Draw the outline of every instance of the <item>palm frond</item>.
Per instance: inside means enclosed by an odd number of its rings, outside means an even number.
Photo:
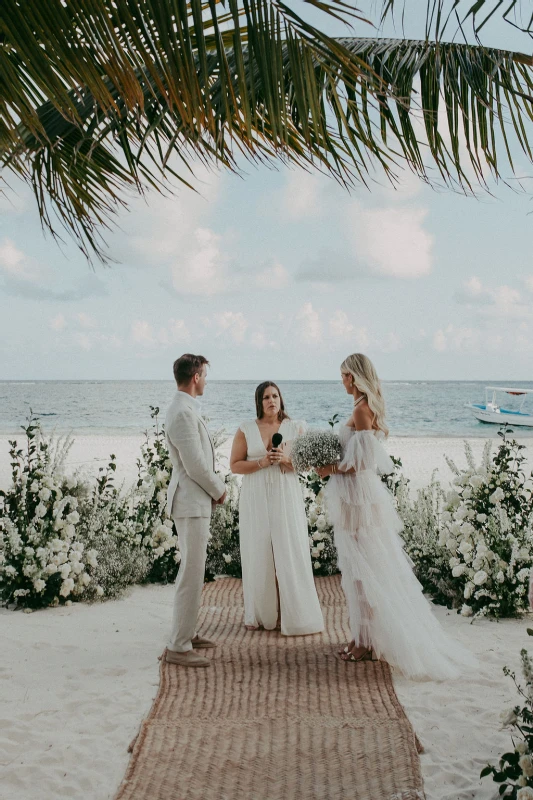
[[[377,166],[393,179],[397,164],[404,162],[426,181],[437,175],[448,183],[471,188],[466,169],[472,166],[481,182],[487,168],[498,178],[502,158],[512,165],[512,154],[517,145],[529,160],[533,160],[528,131],[533,117],[533,59],[526,55],[463,44],[372,38],[331,38],[309,24],[280,0],[227,0],[227,5],[195,0],[47,0],[23,3],[19,0],[5,0],[0,8],[0,157],[5,166],[32,184],[43,223],[55,234],[56,217],[73,234],[86,255],[105,256],[98,236],[132,192],[151,186],[161,190],[174,178],[192,185],[191,166],[198,159],[237,170],[242,158],[258,161],[282,160],[327,171],[347,186],[366,181]],[[333,15],[347,16],[349,9],[343,2],[307,1]],[[170,166],[176,154],[183,167],[179,173]]]

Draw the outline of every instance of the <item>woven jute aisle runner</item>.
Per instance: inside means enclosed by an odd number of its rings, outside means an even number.
[[[206,653],[214,663],[207,669],[184,668],[161,661],[159,690],[150,713],[141,726],[126,774],[115,800],[347,800],[420,800],[424,798],[416,735],[395,694],[388,664],[378,662],[344,664],[335,658],[334,650],[349,639],[345,602],[338,577],[318,579],[317,586],[327,628],[323,634],[301,637],[283,637],[277,632],[249,632],[244,628],[241,583],[235,579],[221,579],[205,586],[198,630],[219,643],[217,648]]]

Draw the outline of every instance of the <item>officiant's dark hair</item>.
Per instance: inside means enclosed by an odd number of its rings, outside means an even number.
[[[196,373],[201,373],[203,365],[209,366],[208,360],[204,357],[200,355],[195,355],[186,353],[179,357],[173,364],[173,371],[176,382],[178,386],[188,385]]]
[[[268,387],[272,387],[276,389],[280,398],[280,409],[278,413],[278,418],[280,422],[290,417],[285,411],[285,408],[282,394],[277,384],[271,381],[265,381],[256,388],[255,395],[257,418],[260,419],[264,416],[263,401],[264,393]]]

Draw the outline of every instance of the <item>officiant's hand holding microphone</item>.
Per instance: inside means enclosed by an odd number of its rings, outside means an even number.
[[[267,455],[271,465],[279,465],[283,472],[287,469],[292,469],[292,462],[284,446],[282,446],[283,438],[282,434],[278,433],[274,433],[272,437],[272,448]]]

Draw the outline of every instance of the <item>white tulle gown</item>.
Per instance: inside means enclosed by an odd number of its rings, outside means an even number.
[[[276,588],[276,576],[278,581],[281,616],[281,633],[285,635],[301,635],[321,632],[325,626],[315,586],[310,554],[307,522],[302,490],[297,476],[293,471],[284,472],[276,465],[243,476],[239,508],[239,518],[242,577],[245,611],[245,625],[260,626],[270,630],[276,627],[278,616],[278,596]],[[256,420],[250,420],[240,426],[247,440],[247,459],[258,459],[267,455]],[[285,418],[279,430],[288,445],[301,431],[304,424]]]
[[[436,619],[404,551],[399,533],[403,526],[395,508],[393,497],[378,475],[391,473],[395,467],[382,445],[383,433],[373,431],[357,431],[346,425],[339,430],[343,450],[341,469],[355,468],[355,473],[332,475],[325,489],[329,517],[333,523],[343,587],[348,607],[352,635],[357,645],[371,647],[378,656],[403,672],[406,677],[441,679],[458,677],[464,667],[475,667],[476,661],[462,646],[447,635]]]

